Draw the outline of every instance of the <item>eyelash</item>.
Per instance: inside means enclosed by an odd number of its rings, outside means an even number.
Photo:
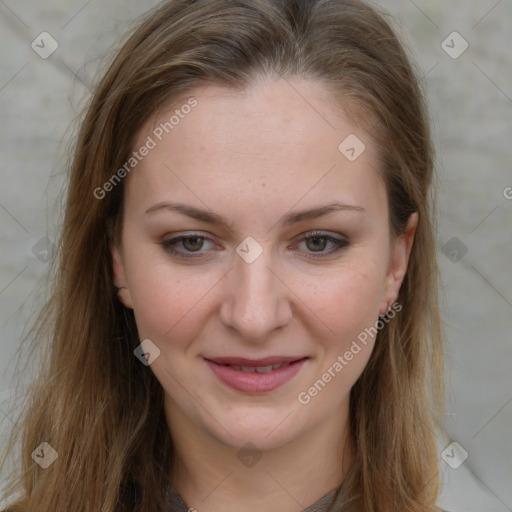
[[[309,252],[306,257],[314,259],[319,259],[328,257],[340,251],[349,245],[349,241],[345,238],[337,238],[331,235],[321,232],[314,232],[316,231],[308,233],[298,241],[305,241],[317,238],[323,239],[334,244],[334,249],[327,251]],[[202,235],[191,233],[193,234],[183,235],[167,240],[162,241],[161,245],[168,254],[185,258],[197,258],[204,257],[204,252],[200,251],[182,251],[174,249],[174,246],[184,240],[197,239],[211,241],[209,238]]]

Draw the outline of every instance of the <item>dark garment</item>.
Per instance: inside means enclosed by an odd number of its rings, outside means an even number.
[[[191,507],[189,508],[185,503],[181,497],[174,488],[170,487],[168,493],[168,500],[171,507],[172,512],[187,512],[195,510]],[[334,489],[316,502],[303,511],[305,512],[326,512],[327,508],[330,503],[336,492],[336,489]]]

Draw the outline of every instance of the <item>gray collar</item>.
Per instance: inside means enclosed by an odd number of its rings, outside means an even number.
[[[168,489],[168,502],[170,506],[170,511],[175,512],[188,512],[195,509],[187,507],[187,506],[181,497],[174,488],[170,487]],[[316,502],[302,512],[327,512],[328,507],[335,496],[337,489],[334,489],[328,493]],[[336,506],[339,507],[343,502],[343,495],[340,493],[335,502]],[[440,509],[440,512],[448,512],[443,509]]]
[[[171,486],[170,486],[168,490],[168,502],[170,506],[170,510],[173,512],[187,512],[192,509],[188,507],[183,500],[176,490]],[[303,511],[305,512],[327,512],[328,506],[330,504],[336,493],[337,489],[334,489],[328,493],[321,498],[316,502]]]

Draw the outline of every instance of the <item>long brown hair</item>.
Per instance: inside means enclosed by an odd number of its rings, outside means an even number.
[[[129,157],[135,137],[145,121],[165,103],[187,94],[194,87],[213,83],[241,89],[251,84],[258,73],[277,78],[295,76],[323,82],[335,95],[341,108],[352,113],[352,121],[360,120],[380,151],[381,171],[388,193],[392,234],[402,233],[411,212],[419,212],[419,222],[407,273],[398,298],[403,311],[380,330],[375,348],[365,370],[351,391],[351,429],[357,456],[343,485],[346,502],[338,511],[434,511],[438,490],[438,461],[434,429],[442,411],[442,351],[437,294],[437,271],[432,204],[433,154],[425,105],[417,77],[401,45],[387,21],[375,9],[358,0],[175,0],[164,2],[137,26],[98,84],[82,122],[71,167],[65,215],[58,251],[59,257],[52,294],[33,332],[34,343],[47,345],[39,375],[27,399],[25,410],[17,423],[22,427],[21,469],[12,477],[7,496],[17,496],[10,508],[19,512],[90,511],[153,511],[166,509],[165,494],[174,449],[163,411],[163,390],[151,371],[135,358],[133,352],[139,341],[132,311],[123,307],[116,297],[109,241],[120,229],[123,182],[100,198],[92,192],[103,186]],[[58,457],[47,470],[35,463],[30,454],[44,441],[57,451]],[[9,446],[12,451],[21,433],[13,429]]]

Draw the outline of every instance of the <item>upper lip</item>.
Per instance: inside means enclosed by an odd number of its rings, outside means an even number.
[[[205,357],[205,359],[221,365],[237,365],[247,367],[262,367],[279,364],[285,364],[294,362],[306,358],[306,356],[293,356],[289,357],[283,356],[270,356],[259,359],[251,359],[239,357]]]

